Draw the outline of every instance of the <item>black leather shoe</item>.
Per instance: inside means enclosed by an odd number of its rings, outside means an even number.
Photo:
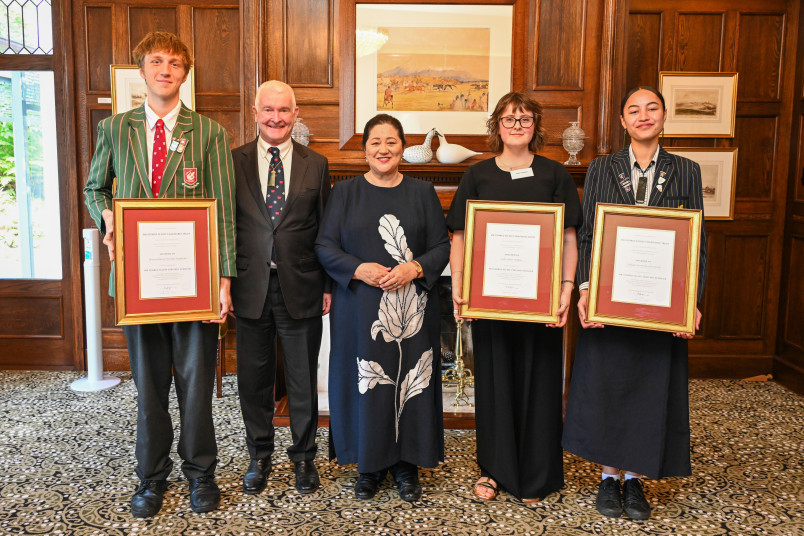
[[[639,478],[633,478],[625,481],[624,488],[624,497],[623,501],[625,513],[633,520],[637,520],[642,521],[650,518],[651,509],[645,497],[643,490],[644,484]]]
[[[596,508],[598,512],[606,516],[614,518],[620,517],[622,513],[621,488],[619,478],[608,477],[600,482],[596,502]]]
[[[413,475],[404,477],[397,481],[397,487],[401,499],[408,502],[414,502],[420,499],[422,494],[422,489],[419,482],[418,475]]]
[[[139,518],[147,518],[156,515],[161,509],[165,492],[167,488],[167,480],[145,480],[141,482],[139,487],[132,498],[130,507],[132,516]]]
[[[378,490],[380,482],[374,474],[368,473],[361,473],[354,486],[355,497],[360,500],[370,500],[375,496]]]
[[[190,502],[192,511],[198,513],[202,513],[216,510],[220,504],[220,490],[215,481],[214,475],[207,475],[199,478],[190,480]]]
[[[306,460],[304,461],[294,462],[294,469],[296,481],[295,487],[299,493],[305,494],[314,492],[320,485],[319,476],[314,463],[312,460]]]
[[[255,494],[259,493],[265,489],[267,483],[267,479],[271,472],[272,468],[271,457],[260,459],[252,459],[248,468],[244,476],[243,487],[245,493],[251,494]]]

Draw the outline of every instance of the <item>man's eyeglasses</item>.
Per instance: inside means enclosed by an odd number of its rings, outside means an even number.
[[[535,116],[525,116],[518,118],[511,116],[505,116],[499,119],[503,127],[509,129],[513,128],[518,121],[520,125],[524,130],[528,128],[534,124]]]

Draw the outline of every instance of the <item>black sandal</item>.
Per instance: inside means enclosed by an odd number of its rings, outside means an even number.
[[[478,481],[475,485],[473,489],[473,494],[476,499],[483,501],[490,501],[496,499],[499,493],[499,489],[496,484],[496,482],[492,483],[493,481],[488,477],[480,477],[488,479],[485,481]],[[478,488],[483,488],[488,489],[493,491],[493,493],[490,497],[478,493]]]

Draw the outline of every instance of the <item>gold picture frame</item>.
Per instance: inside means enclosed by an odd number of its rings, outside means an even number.
[[[506,48],[511,53],[494,57],[495,65],[505,62],[510,70],[508,79],[500,82],[507,86],[504,91],[488,89],[494,94],[489,100],[488,106],[493,108],[495,100],[511,89],[523,86],[526,76],[527,32],[514,32],[513,20],[527,20],[529,5],[525,0],[463,0],[456,4],[451,2],[440,4],[418,0],[396,3],[385,0],[338,0],[336,9],[340,51],[339,64],[340,97],[339,104],[339,136],[328,141],[337,142],[340,149],[361,149],[362,130],[366,116],[359,109],[361,105],[376,104],[377,97],[372,95],[370,100],[357,100],[357,94],[363,90],[373,93],[379,83],[375,75],[365,70],[357,55],[358,7],[387,4],[390,8],[407,9],[417,14],[417,22],[411,26],[427,26],[435,11],[439,12],[447,26],[457,25],[462,18],[475,16],[477,10],[490,6],[510,6],[512,10],[508,29],[502,38],[501,26],[492,32],[493,46]],[[434,121],[433,117],[421,112],[400,112],[397,116],[404,126],[408,144],[413,145],[423,142],[427,132],[437,124],[441,133],[448,137],[450,142],[477,151],[487,151],[485,125],[487,115],[477,111],[475,127],[483,131],[479,134],[472,134],[463,130],[462,125],[449,117],[462,114],[458,112],[431,112],[447,116]],[[380,26],[397,26],[398,16],[382,16]],[[480,14],[476,22],[468,24],[468,28],[486,23]],[[375,112],[390,112],[394,114],[393,110],[381,106]],[[492,87],[499,85],[490,81]]]
[[[139,69],[138,65],[118,64],[110,65],[112,92],[111,98],[113,114],[122,113],[140,106],[145,101],[145,83],[139,74]],[[187,77],[180,89],[180,99],[184,105],[195,111],[194,67],[191,67]]]
[[[466,214],[464,260],[462,279],[462,295],[467,303],[461,306],[460,316],[471,318],[551,323],[558,322],[563,241],[564,204],[468,200]]]
[[[596,208],[588,299],[587,321],[611,325],[669,332],[694,333],[697,299],[698,265],[700,252],[701,210],[648,207],[598,203]]]
[[[687,158],[700,164],[704,206],[704,219],[709,220],[734,220],[738,149],[731,147],[706,148],[700,147],[664,147],[668,152]]]
[[[115,258],[115,309],[116,325],[145,324],[180,321],[215,320],[220,317],[219,279],[219,252],[217,222],[217,199],[113,199]]]
[[[734,72],[721,73],[717,72],[659,72],[659,90],[665,98],[667,114],[663,134],[666,138],[734,138],[736,110],[738,73]]]

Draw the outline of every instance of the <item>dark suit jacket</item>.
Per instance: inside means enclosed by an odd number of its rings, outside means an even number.
[[[256,139],[232,151],[236,178],[236,220],[237,224],[236,253],[237,278],[233,279],[231,291],[235,315],[253,319],[259,318],[262,312],[269,286],[271,251],[274,246],[279,278],[288,312],[295,319],[321,316],[323,293],[329,291],[330,283],[315,254],[314,243],[330,190],[330,182],[327,159],[294,141],[289,190],[281,216],[275,228],[265,205],[265,193],[260,190],[257,143]]]
[[[630,187],[631,166],[627,147],[613,154],[597,158],[591,162],[586,175],[582,199],[583,223],[578,233],[579,260],[577,280],[581,283],[589,281],[592,244],[594,229],[596,203],[610,203],[635,205],[635,198],[633,188],[626,188],[622,183],[625,178]],[[660,147],[653,184],[649,199],[649,206],[694,209],[703,211],[702,187],[700,166],[691,160],[669,153]],[[702,218],[698,280],[698,302],[702,302],[707,262],[707,244],[706,235]],[[665,179],[660,191],[658,181],[662,175]]]

